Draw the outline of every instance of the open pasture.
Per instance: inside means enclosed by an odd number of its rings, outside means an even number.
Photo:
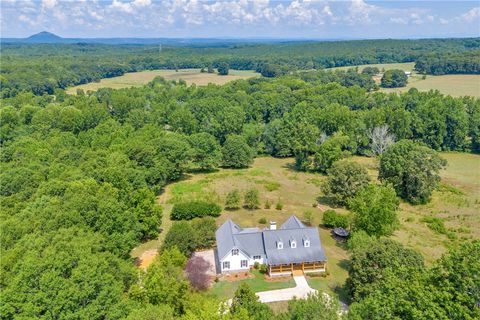
[[[422,76],[414,73],[408,80],[407,86],[402,88],[382,88],[381,92],[405,92],[412,88],[416,88],[421,91],[437,90],[444,94],[449,95],[454,97],[467,96],[480,97],[480,75],[447,75],[433,76],[427,75],[426,79],[422,79]]]
[[[78,88],[84,90],[85,92],[89,90],[95,91],[101,88],[107,88],[118,89],[132,87],[138,87],[146,84],[151,81],[156,77],[160,76],[168,80],[184,80],[189,85],[194,84],[202,86],[207,85],[210,83],[221,85],[233,80],[244,79],[259,76],[259,74],[248,70],[230,70],[228,75],[224,76],[219,75],[216,73],[201,73],[199,69],[179,69],[178,71],[174,70],[155,70],[127,73],[118,77],[106,78],[99,81],[76,86],[67,89],[67,93],[71,94],[75,94]]]

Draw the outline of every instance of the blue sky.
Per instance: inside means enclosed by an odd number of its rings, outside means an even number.
[[[452,37],[480,36],[480,0],[472,1],[368,1],[362,0],[340,1],[287,0],[281,1],[258,0],[254,1],[242,0],[219,1],[181,0],[81,0],[68,1],[54,0],[1,0],[1,37],[24,37],[42,31],[49,31],[64,37],[220,37],[243,38],[300,38],[319,39]]]

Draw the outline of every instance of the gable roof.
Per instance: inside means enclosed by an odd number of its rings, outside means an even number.
[[[280,229],[289,229],[302,228],[306,228],[306,227],[294,214],[287,219],[281,227]]]
[[[317,228],[305,226],[296,216],[292,215],[279,229],[273,230],[268,229],[262,230],[255,228],[242,228],[229,219],[216,231],[216,235],[218,255],[220,259],[224,258],[233,248],[238,248],[244,253],[251,257],[255,255],[266,255],[269,264],[281,264],[320,261],[326,261],[326,257],[322,247]],[[277,249],[277,242],[284,242],[283,249]],[[291,248],[290,241],[297,241],[297,248]],[[304,242],[307,238],[310,242],[309,248],[304,246]]]
[[[226,256],[232,248],[237,248],[241,250],[246,254],[250,256],[262,254],[265,254],[263,243],[262,233],[260,229],[256,228],[242,228],[237,225],[231,220],[229,218],[216,232],[217,248],[218,254],[220,259]]]

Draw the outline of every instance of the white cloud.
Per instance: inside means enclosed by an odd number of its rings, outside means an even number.
[[[133,9],[131,3],[128,3],[122,2],[118,0],[113,0],[112,4],[109,7],[113,9],[127,13],[129,13],[133,12]]]
[[[51,9],[55,7],[57,3],[57,0],[42,0],[42,7],[47,9]]]
[[[466,13],[462,15],[461,16],[462,19],[467,22],[473,22],[477,19],[477,23],[480,24],[480,7],[477,7],[470,10]]]

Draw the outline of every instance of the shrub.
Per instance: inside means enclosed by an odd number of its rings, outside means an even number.
[[[339,227],[346,228],[348,227],[348,219],[346,216],[338,214],[335,210],[325,210],[323,217],[323,223],[326,227],[333,228]]]
[[[266,218],[264,217],[263,217],[259,219],[258,222],[258,223],[262,224],[266,224],[267,222]]]
[[[258,189],[252,188],[245,193],[245,200],[244,198],[245,203],[245,207],[249,209],[256,209],[258,208],[260,204],[259,197],[259,191],[257,190]]]
[[[279,199],[276,205],[276,210],[282,210],[283,208],[283,202]]]
[[[241,199],[239,190],[238,189],[234,189],[227,194],[225,206],[226,209],[236,209],[240,208],[240,203]]]
[[[266,264],[261,264],[259,268],[259,272],[263,274],[266,274],[268,271],[268,265]]]
[[[258,270],[260,266],[260,264],[258,261],[254,263],[254,269],[257,269]]]
[[[190,220],[194,218],[199,217],[209,216],[216,217],[220,216],[221,211],[221,207],[215,203],[211,203],[203,201],[192,201],[176,204],[175,204],[171,212],[170,216],[172,220]]]
[[[271,207],[271,203],[269,199],[267,199],[265,203],[265,209],[270,209]]]

